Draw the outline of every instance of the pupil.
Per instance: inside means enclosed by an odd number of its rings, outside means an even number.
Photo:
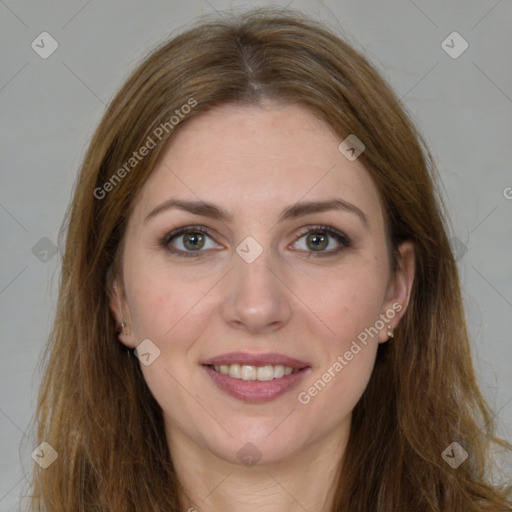
[[[202,234],[196,233],[194,234],[186,234],[184,238],[184,244],[188,249],[192,249],[194,250],[199,248],[200,249],[204,244],[204,240]]]
[[[325,249],[328,243],[328,237],[325,235],[313,234],[308,237],[308,242],[311,242],[312,246],[310,247],[314,250],[316,250]]]

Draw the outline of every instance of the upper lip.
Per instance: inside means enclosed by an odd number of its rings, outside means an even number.
[[[234,364],[258,366],[271,365],[280,365],[290,367],[293,369],[301,369],[309,366],[309,363],[277,353],[264,353],[254,354],[243,352],[232,352],[216,356],[204,361],[200,364],[205,365],[227,365]]]

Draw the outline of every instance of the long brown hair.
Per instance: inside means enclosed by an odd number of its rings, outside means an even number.
[[[391,343],[381,344],[370,383],[354,410],[349,443],[339,468],[333,510],[346,512],[499,511],[511,506],[505,490],[490,483],[491,447],[511,447],[494,435],[493,416],[477,385],[468,342],[457,269],[448,238],[433,159],[395,94],[363,56],[324,26],[297,12],[260,9],[229,18],[203,20],[153,51],[132,74],[110,104],[89,145],[61,234],[67,232],[56,317],[44,356],[45,371],[35,416],[38,442],[48,441],[60,455],[46,470],[34,465],[32,509],[52,512],[93,511],[180,511],[180,488],[166,441],[162,412],[147,387],[135,357],[129,357],[118,339],[108,300],[112,275],[119,275],[123,236],[134,198],[147,179],[168,139],[194,116],[214,106],[230,103],[259,105],[266,98],[306,106],[336,132],[341,140],[354,133],[367,147],[360,157],[378,187],[389,228],[389,245],[396,249],[403,240],[415,243],[416,272],[410,304]],[[442,457],[442,452],[455,441],[469,454],[467,460],[454,470]],[[150,137],[153,146],[144,157],[131,162],[135,151],[147,144]],[[172,127],[176,110],[187,113]]]

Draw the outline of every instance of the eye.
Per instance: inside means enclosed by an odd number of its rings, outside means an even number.
[[[317,227],[306,229],[308,230],[302,233],[294,244],[299,246],[300,249],[311,253],[309,256],[325,256],[337,254],[342,250],[351,246],[351,240],[343,233],[329,226],[315,226]],[[304,238],[304,244],[299,244],[299,242]]]
[[[214,249],[220,247],[214,243],[207,229],[201,226],[187,226],[175,230],[167,234],[161,241],[161,245],[170,252],[179,256],[190,257],[199,256],[205,250]]]
[[[202,226],[186,226],[172,231],[164,236],[160,243],[163,248],[173,254],[185,257],[197,257],[202,256],[205,251],[219,248],[219,245],[215,243],[208,229]],[[316,226],[301,233],[294,243],[294,245],[298,245],[300,250],[309,253],[308,256],[318,257],[334,255],[351,246],[351,241],[349,237],[340,231],[329,226]],[[305,245],[298,243],[304,238]]]

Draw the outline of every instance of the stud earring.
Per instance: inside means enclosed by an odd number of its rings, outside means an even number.
[[[121,323],[121,330],[124,334],[129,335],[131,334],[130,330],[129,330],[127,325],[125,321],[123,320]]]
[[[393,338],[394,336],[392,328],[390,324],[388,324],[388,328],[387,335],[388,337]]]

